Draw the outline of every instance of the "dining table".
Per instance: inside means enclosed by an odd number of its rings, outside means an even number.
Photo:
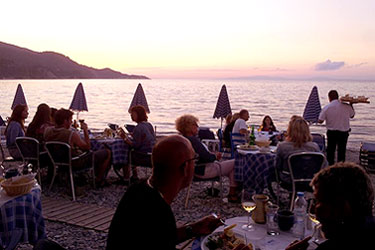
[[[115,165],[126,165],[128,164],[128,160],[129,146],[122,138],[112,137],[102,138],[104,137],[91,137],[90,140],[91,148],[93,151],[105,148],[107,147],[111,150],[112,158],[112,164]]]
[[[250,220],[255,229],[254,231],[247,231],[246,229],[242,229],[242,226],[248,222],[248,218],[245,216],[240,217],[235,217],[225,220],[225,225],[218,227],[213,233],[219,232],[223,232],[224,227],[236,224],[232,231],[241,238],[248,244],[250,243],[254,246],[254,250],[281,250],[286,248],[289,244],[298,239],[292,232],[292,230],[284,231],[278,230],[279,234],[277,235],[267,235],[267,228],[266,224],[256,224],[250,217]],[[208,236],[203,236],[195,239],[193,242],[191,249],[194,250],[209,250],[205,244]],[[310,243],[308,249],[314,250],[317,246],[315,243]],[[312,235],[313,231],[314,230],[306,229],[305,236]]]
[[[264,188],[268,186],[269,177],[275,173],[276,150],[276,146],[269,146],[268,149],[264,149],[260,148],[254,150],[252,149],[236,149],[235,155],[234,178],[236,182],[242,183],[244,189],[252,189],[259,193],[263,193]]]
[[[15,196],[8,196],[2,187],[0,191],[0,245],[4,248],[10,244],[11,242],[15,244],[20,243],[29,243],[33,245],[39,240],[46,237],[45,229],[45,225],[42,213],[41,196],[41,187],[36,183],[31,190],[26,194]]]

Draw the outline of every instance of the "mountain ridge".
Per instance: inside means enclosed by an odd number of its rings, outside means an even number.
[[[141,75],[131,75],[122,73],[108,68],[98,69],[77,63],[68,57],[60,53],[51,51],[37,52],[29,49],[6,43],[0,41],[0,79],[149,79],[148,77]]]

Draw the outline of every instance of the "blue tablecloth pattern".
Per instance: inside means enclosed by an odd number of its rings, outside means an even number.
[[[29,193],[15,198],[3,204],[0,209],[1,214],[0,219],[0,239],[2,244],[7,244],[9,241],[11,236],[10,233],[19,230],[23,231],[19,242],[27,242],[31,244],[35,244],[38,240],[46,237],[45,232],[45,225],[42,213],[41,197],[41,192],[39,188],[35,188]]]
[[[234,177],[235,181],[243,183],[243,189],[254,189],[258,193],[262,193],[264,188],[267,187],[268,181],[271,171],[274,171],[275,167],[275,163],[276,155],[271,153],[265,153],[267,154],[259,153],[251,154],[253,153],[243,154],[236,152],[235,155],[235,160]]]
[[[110,149],[112,153],[112,164],[117,165],[127,165],[128,163],[128,158],[129,146],[123,139],[119,139],[103,140],[92,139],[90,140],[91,144],[91,149],[94,151],[99,149],[103,149],[106,144]]]

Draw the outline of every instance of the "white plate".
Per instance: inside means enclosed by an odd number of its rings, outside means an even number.
[[[201,249],[204,250],[209,250],[209,249],[206,245],[207,241],[208,243],[208,238],[211,236],[216,235],[220,235],[224,232],[222,231],[218,231],[220,232],[215,232],[205,237],[201,243]],[[242,235],[239,233],[235,231],[233,231],[235,236],[238,238],[242,239],[245,243],[244,235]]]
[[[255,146],[250,148],[248,145],[238,145],[237,148],[242,150],[249,151],[254,151],[259,150],[259,147],[255,145],[253,145]]]

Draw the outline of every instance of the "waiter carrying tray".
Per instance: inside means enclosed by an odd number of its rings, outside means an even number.
[[[337,146],[337,161],[340,162],[340,161],[344,162],[346,154],[346,147],[349,134],[350,130],[350,118],[354,118],[355,112],[352,103],[348,104],[340,102],[338,99],[338,92],[335,90],[331,90],[328,94],[329,101],[330,103],[323,108],[319,116],[318,122],[322,123],[326,120],[327,136],[327,158],[329,165],[333,165],[335,162],[335,152]]]

